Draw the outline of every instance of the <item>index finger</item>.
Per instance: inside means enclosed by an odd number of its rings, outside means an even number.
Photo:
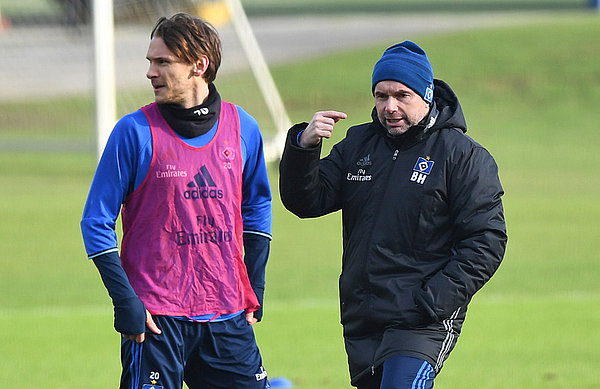
[[[330,110],[328,111],[321,111],[320,114],[325,117],[332,119],[336,122],[342,119],[346,119],[347,118],[347,114],[339,111]]]

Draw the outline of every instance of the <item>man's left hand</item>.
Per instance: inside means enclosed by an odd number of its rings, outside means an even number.
[[[252,325],[256,324],[258,321],[258,319],[254,317],[254,312],[247,312],[245,313],[247,322]]]

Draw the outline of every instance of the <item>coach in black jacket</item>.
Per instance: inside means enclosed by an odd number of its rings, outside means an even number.
[[[352,383],[362,389],[432,387],[434,378],[456,343],[470,299],[490,279],[502,261],[507,240],[501,197],[503,192],[498,176],[497,166],[489,152],[465,134],[466,124],[457,96],[445,82],[433,79],[433,71],[424,51],[413,42],[407,41],[388,48],[374,67],[372,83],[375,105],[371,122],[352,127],[326,158],[320,159],[322,137],[329,138],[336,122],[346,117],[345,113],[334,111],[317,112],[310,123],[297,124],[290,129],[280,165],[280,194],[285,207],[301,218],[321,216],[341,209],[343,220],[343,265],[339,281],[342,324]]]

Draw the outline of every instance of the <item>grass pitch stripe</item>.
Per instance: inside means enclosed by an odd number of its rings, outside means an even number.
[[[566,291],[547,295],[525,294],[521,295],[513,294],[509,295],[493,294],[475,297],[474,303],[485,305],[533,303],[556,302],[581,303],[600,301],[600,293],[581,291]],[[0,317],[21,317],[25,316],[38,317],[63,317],[77,315],[99,316],[112,315],[112,308],[108,300],[106,305],[72,306],[58,306],[24,307],[6,308],[0,309]],[[271,302],[267,300],[265,304],[265,309],[274,312],[293,310],[339,310],[339,301],[335,299],[297,299],[286,301],[279,300]]]
[[[8,308],[0,309],[0,317],[52,317],[85,316],[96,316],[113,315],[113,308],[109,304],[100,306],[54,306],[32,307]]]

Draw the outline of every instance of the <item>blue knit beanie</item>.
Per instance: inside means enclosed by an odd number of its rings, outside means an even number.
[[[373,69],[372,82],[372,92],[374,92],[375,87],[378,82],[386,80],[391,80],[400,82],[412,89],[427,102],[431,104],[433,97],[433,70],[425,52],[416,43],[409,41],[405,41],[387,48],[382,56],[378,61]]]

